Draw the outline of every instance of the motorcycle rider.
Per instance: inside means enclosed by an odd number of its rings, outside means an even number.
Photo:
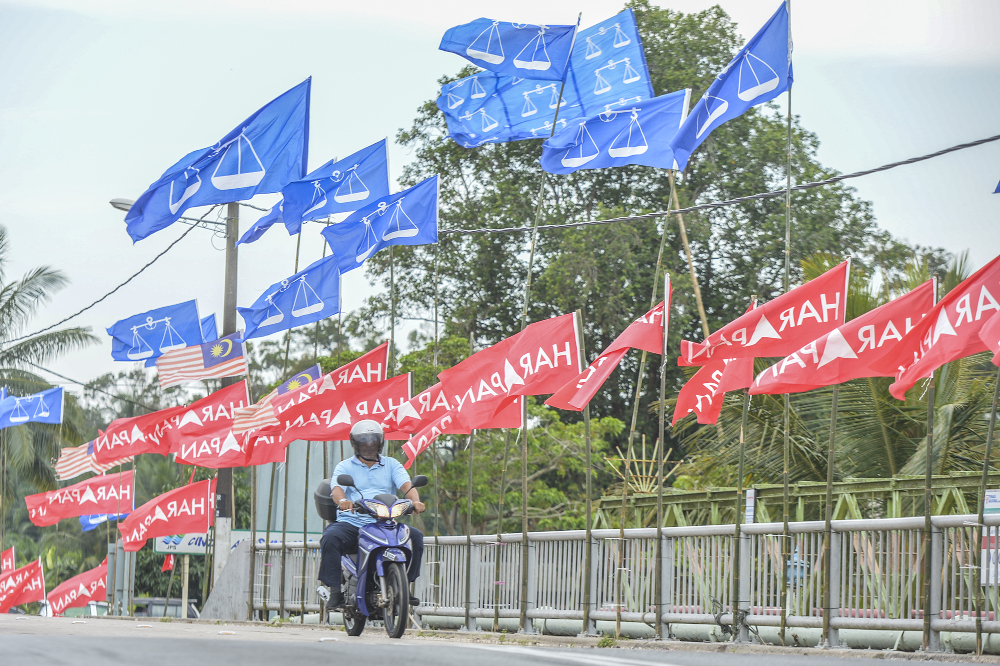
[[[326,528],[321,539],[321,562],[318,576],[321,583],[317,589],[318,596],[325,602],[328,610],[343,606],[341,555],[357,553],[360,526],[374,522],[374,517],[354,511],[354,503],[363,497],[369,499],[383,493],[394,494],[398,491],[413,502],[414,513],[422,513],[426,507],[420,500],[418,490],[412,487],[409,475],[400,462],[393,458],[382,456],[384,434],[381,425],[373,420],[361,420],[350,429],[350,440],[355,456],[336,465],[331,482],[332,497],[339,510],[337,520]],[[423,534],[410,525],[412,557],[407,573],[409,582],[414,582],[419,575],[423,549]],[[352,475],[357,490],[336,485],[336,478],[342,474]],[[418,605],[420,600],[411,596],[411,604]]]

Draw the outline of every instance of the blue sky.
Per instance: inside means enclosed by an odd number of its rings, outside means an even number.
[[[177,225],[133,246],[125,232],[122,215],[106,203],[113,197],[135,198],[170,165],[190,150],[212,144],[258,107],[311,74],[313,78],[310,168],[389,136],[391,177],[395,178],[411,156],[391,142],[399,128],[408,127],[419,104],[437,95],[436,78],[461,68],[465,60],[436,49],[446,27],[496,13],[496,4],[470,1],[360,3],[354,8],[322,0],[179,0],[141,3],[130,0],[0,0],[0,199],[0,223],[8,228],[11,250],[10,279],[41,263],[61,268],[72,281],[36,319],[39,326],[52,323],[105,293],[157,254],[187,228]],[[1000,101],[1000,4],[984,1],[934,2],[930,0],[820,3],[797,0],[792,7],[796,79],[793,110],[821,140],[820,160],[845,173],[1000,133],[995,111]],[[958,252],[968,248],[977,267],[1000,252],[1000,235],[995,232],[1000,196],[991,194],[1000,177],[1000,142],[851,182],[873,205],[879,224],[901,238]],[[222,311],[223,240],[199,229],[131,285],[74,321],[102,335],[103,345],[63,357],[52,368],[81,380],[129,366],[111,361],[105,326],[144,309],[197,298],[202,314]],[[296,240],[278,228],[240,253],[239,304],[249,304],[269,285],[292,273]],[[585,0],[578,2],[512,0],[496,18],[537,23],[571,23],[581,10],[585,27],[621,10],[621,1]],[[747,38],[776,10],[776,0],[721,1]],[[363,273],[356,271],[344,277],[344,308],[355,308],[371,292]],[[301,266],[318,259],[323,251],[317,228],[303,236]],[[711,2],[682,0],[660,4],[685,12],[707,8]],[[241,228],[246,229],[260,213],[243,208]],[[268,194],[253,202],[268,207],[277,197]]]

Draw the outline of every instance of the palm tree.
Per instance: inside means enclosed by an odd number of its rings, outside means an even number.
[[[47,266],[31,269],[19,279],[9,280],[7,274],[10,250],[6,229],[0,225],[0,382],[13,395],[28,395],[50,387],[49,383],[37,374],[38,368],[67,353],[98,342],[88,328],[72,327],[31,334],[32,322],[37,313],[68,280],[60,271]],[[0,430],[0,529],[8,525],[16,487],[26,484],[39,491],[56,487],[51,461],[57,457],[61,442],[78,443],[82,437],[72,416],[80,414],[74,402],[68,395],[64,408],[64,425],[53,425],[32,423]]]

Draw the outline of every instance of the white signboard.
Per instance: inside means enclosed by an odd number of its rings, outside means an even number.
[[[756,493],[755,489],[751,488],[746,490],[745,501],[745,513],[743,521],[745,523],[753,523],[755,518],[755,505]]]
[[[212,544],[212,537],[203,533],[189,533],[177,535],[154,538],[154,552],[160,554],[175,554],[206,555],[206,540],[210,548]],[[238,543],[251,537],[251,532],[247,530],[231,530],[231,548],[235,548]],[[301,543],[301,533],[296,534],[288,533],[288,544]],[[257,546],[263,548],[266,542],[266,532],[257,532]],[[318,543],[323,534],[320,533],[307,533],[307,539]],[[281,543],[281,531],[271,533],[271,543]]]
[[[981,547],[981,586],[997,586],[1000,582],[1000,564],[998,560],[1000,556],[997,527],[990,527],[987,534],[983,535]],[[984,508],[984,515],[1000,513],[1000,490],[987,490],[985,495]]]

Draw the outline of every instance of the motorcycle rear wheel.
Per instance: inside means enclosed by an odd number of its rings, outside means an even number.
[[[343,608],[343,617],[346,633],[350,636],[360,636],[366,626],[367,617],[361,614],[357,609],[349,608]]]
[[[403,563],[394,562],[385,564],[386,589],[389,597],[387,606],[383,609],[383,618],[386,630],[390,638],[400,638],[404,633],[408,623],[409,615],[409,588]]]

